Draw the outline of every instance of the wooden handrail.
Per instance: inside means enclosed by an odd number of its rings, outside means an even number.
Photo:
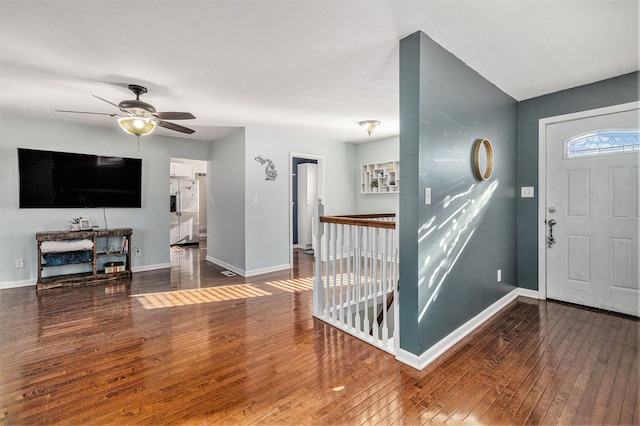
[[[320,216],[320,222],[341,224],[358,226],[379,228],[394,229],[396,228],[395,221],[388,221],[376,220],[376,218],[395,218],[395,213],[383,213],[379,214],[368,214],[350,215],[328,216]]]

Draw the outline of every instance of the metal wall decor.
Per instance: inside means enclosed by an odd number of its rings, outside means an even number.
[[[266,165],[265,170],[265,180],[269,181],[273,181],[276,180],[277,174],[274,163],[269,159],[265,159],[260,155],[254,158],[254,159],[260,163],[262,165]]]
[[[477,178],[481,180],[488,180],[491,176],[493,170],[494,162],[493,151],[492,146],[489,140],[485,139],[480,139],[475,142],[473,157],[473,164],[474,172]],[[486,164],[482,167],[480,163],[480,153],[481,149],[483,150],[486,158]],[[480,170],[484,168],[484,171]]]

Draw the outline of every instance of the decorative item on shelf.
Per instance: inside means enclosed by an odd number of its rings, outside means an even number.
[[[71,222],[70,220],[71,225],[70,230],[73,231],[79,231],[81,230],[81,226],[80,221],[84,218],[80,217],[78,218],[72,218]]]
[[[122,240],[121,249],[121,253],[123,253],[125,254],[129,252],[129,239],[123,236]]]
[[[377,120],[367,120],[359,122],[359,125],[364,128],[367,132],[370,137],[372,133],[381,123],[381,122]]]
[[[112,273],[125,271],[125,267],[124,262],[106,262],[104,266],[105,268],[105,273]]]
[[[93,231],[97,231],[99,230],[99,226],[97,225],[92,225],[92,227],[91,227]]]
[[[475,142],[473,154],[473,167],[474,173],[479,180],[488,180],[492,174],[494,163],[493,150],[490,141],[486,139],[479,139]],[[482,148],[482,154],[480,153]]]
[[[265,159],[260,155],[254,158],[254,159],[262,165],[266,165],[265,172],[265,180],[269,181],[273,181],[276,180],[277,174],[274,163],[269,159]]]
[[[377,179],[373,179],[371,183],[372,190],[373,192],[377,192],[378,190],[378,181]]]
[[[92,228],[90,219],[82,218],[81,217],[79,223],[81,231],[82,230],[91,230],[91,228]]]
[[[396,182],[395,184],[395,181],[390,181],[389,184],[389,186],[395,186]]]

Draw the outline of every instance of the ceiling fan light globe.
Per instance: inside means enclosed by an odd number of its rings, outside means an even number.
[[[130,134],[138,136],[147,135],[153,132],[157,124],[152,120],[146,118],[138,117],[120,117],[118,120],[120,127],[126,132]]]

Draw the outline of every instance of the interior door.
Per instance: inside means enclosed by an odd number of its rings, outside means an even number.
[[[640,152],[632,140],[622,153],[607,135],[591,136],[605,130],[624,131],[634,130],[636,134],[640,126],[637,106],[632,110],[555,123],[546,127],[546,225],[547,229],[546,270],[547,298],[640,316],[640,287],[638,271],[639,217],[640,212],[639,189],[639,166]]]

